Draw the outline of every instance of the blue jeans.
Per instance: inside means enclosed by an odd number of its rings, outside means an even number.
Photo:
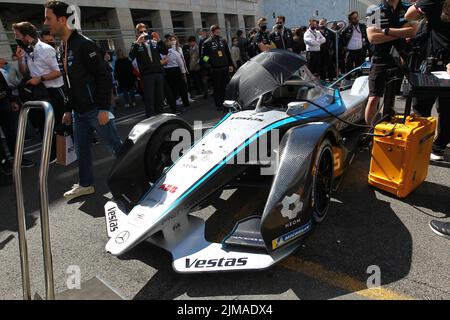
[[[118,156],[121,150],[122,142],[117,132],[114,120],[110,120],[106,125],[101,126],[98,121],[98,110],[93,110],[85,113],[80,113],[74,112],[74,142],[78,160],[79,174],[79,185],[85,187],[92,186],[94,182],[93,171],[93,166],[91,152],[91,146],[94,130],[98,133],[99,137],[102,142],[114,156]]]

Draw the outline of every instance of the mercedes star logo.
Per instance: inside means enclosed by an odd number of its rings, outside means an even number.
[[[117,244],[121,244],[125,243],[128,239],[130,235],[130,232],[128,231],[124,231],[117,235],[117,236],[115,240]]]

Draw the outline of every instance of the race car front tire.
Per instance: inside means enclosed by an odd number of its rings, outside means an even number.
[[[332,144],[330,140],[326,138],[322,142],[316,154],[312,169],[313,181],[311,200],[314,221],[318,223],[322,222],[326,217],[330,206],[334,172]]]
[[[186,131],[185,127],[177,123],[171,123],[164,125],[157,130],[148,144],[145,155],[145,166],[148,182],[155,183],[163,174],[167,169],[173,165],[172,152],[176,145],[180,143],[179,141],[172,141],[172,136],[173,132],[180,129]]]

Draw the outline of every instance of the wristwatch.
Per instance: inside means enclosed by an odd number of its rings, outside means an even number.
[[[44,79],[44,76],[41,76],[40,81],[41,79],[41,82],[47,81]]]
[[[384,34],[387,35],[388,35],[388,34],[390,30],[390,28],[388,27],[384,29]]]

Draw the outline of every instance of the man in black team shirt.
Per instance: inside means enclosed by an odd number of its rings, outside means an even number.
[[[441,71],[446,70],[450,75],[450,0],[419,0],[416,4],[409,9],[406,16],[408,19],[415,20],[420,19],[423,15],[428,19],[429,34],[428,57],[433,59],[426,59],[433,62],[428,71]],[[447,146],[450,141],[450,98],[439,98],[438,108],[439,116],[439,122],[438,135],[434,143],[431,158],[433,160],[440,161],[444,160],[444,153]],[[416,99],[413,106],[416,113],[426,117],[430,116],[432,108],[437,98],[432,99]],[[434,220],[430,224],[431,229],[437,234],[443,237],[450,239],[450,223],[446,223]]]
[[[384,94],[387,82],[391,80],[387,73],[388,70],[396,67],[395,62],[391,55],[391,50],[394,46],[400,53],[406,45],[405,38],[412,38],[416,35],[417,23],[410,23],[405,20],[405,15],[410,5],[399,0],[384,0],[374,10],[380,12],[381,22],[380,27],[371,26],[367,30],[368,41],[373,44],[373,50],[372,65],[369,77],[369,98],[366,110],[366,123],[373,124],[378,110],[378,106],[381,98]]]
[[[428,71],[444,71],[450,62],[450,0],[420,0],[409,9],[406,17],[411,20],[420,19],[423,15],[428,19],[429,37],[427,52],[428,60],[433,62]],[[438,108],[439,116],[439,122],[438,135],[434,143],[431,160],[438,161],[443,161],[446,147],[450,142],[450,98],[439,98]],[[413,107],[416,114],[425,117],[431,116],[431,111],[436,101],[436,98],[426,99],[422,98],[414,99]]]

